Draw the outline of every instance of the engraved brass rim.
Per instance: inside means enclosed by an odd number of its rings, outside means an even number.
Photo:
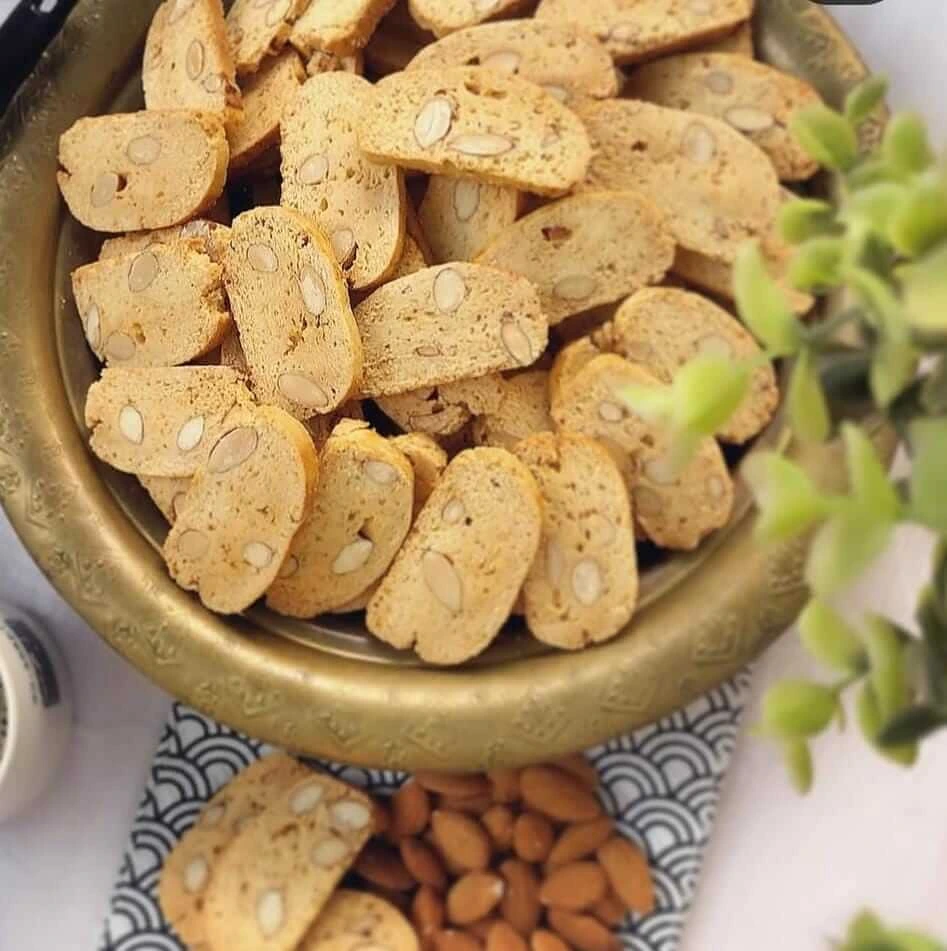
[[[275,625],[264,611],[233,619],[215,617],[169,580],[155,545],[161,526],[130,481],[108,472],[91,457],[75,410],[94,372],[69,293],[68,272],[94,255],[90,236],[68,219],[55,184],[57,138],[76,118],[105,111],[128,99],[128,84],[140,61],[142,40],[158,0],[81,0],[0,130],[0,498],[16,531],[53,584],[103,638],[152,680],[182,700],[243,731],[302,753],[391,768],[475,769],[531,761],[583,748],[670,713],[735,673],[790,625],[806,598],[801,574],[806,546],[798,542],[763,551],[752,542],[752,517],[748,513],[692,558],[672,561],[627,633],[606,645],[573,655],[505,647],[470,667],[449,671],[430,669],[367,648],[356,627],[336,626],[325,643],[311,626]],[[860,59],[829,15],[807,0],[769,0],[757,6],[757,42],[764,58],[811,81],[832,104],[866,72]],[[840,488],[841,458],[838,445],[790,452],[826,485]],[[890,451],[893,438],[882,432],[880,439]]]

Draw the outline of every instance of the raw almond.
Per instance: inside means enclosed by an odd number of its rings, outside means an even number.
[[[627,910],[622,902],[614,892],[608,891],[605,896],[589,909],[590,913],[605,925],[613,930],[620,928],[627,915]]]
[[[478,939],[462,931],[454,930],[442,930],[433,934],[432,939],[436,951],[481,951],[481,945]]]
[[[486,942],[490,931],[496,923],[500,920],[493,916],[489,916],[478,921],[466,927],[467,933],[474,937],[483,944]]]
[[[443,900],[439,894],[431,887],[423,884],[412,899],[411,916],[417,930],[421,936],[425,937],[441,929],[445,920],[446,912]]]
[[[595,767],[581,752],[553,761],[553,765],[578,779],[591,791],[596,791],[599,786],[599,776]]]
[[[453,885],[447,895],[446,905],[448,919],[451,923],[463,926],[470,925],[486,917],[499,903],[505,893],[505,885],[503,879],[493,874],[484,872],[473,872],[464,876]]]
[[[487,794],[481,794],[476,796],[468,797],[441,796],[439,803],[440,808],[461,812],[476,816],[480,816],[488,810],[493,804],[491,796]]]
[[[501,913],[504,919],[519,933],[525,937],[530,935],[538,925],[542,910],[539,898],[539,884],[530,865],[518,859],[509,859],[500,865],[499,870],[506,882],[507,887],[501,903]]]
[[[486,951],[528,951],[528,947],[524,938],[506,921],[500,921],[492,924],[486,939]]]
[[[611,818],[604,817],[587,822],[571,825],[564,830],[550,852],[547,865],[554,867],[578,860],[592,854],[610,838],[614,831],[614,826]]]
[[[520,794],[520,771],[513,769],[498,769],[488,772],[487,777],[492,789],[492,795],[495,802],[508,804],[518,801]]]
[[[548,911],[549,924],[554,931],[566,942],[578,951],[620,951],[621,943],[618,937],[594,917],[577,914],[560,909],[553,908]]]
[[[412,876],[420,883],[428,886],[440,892],[446,888],[448,883],[447,873],[441,860],[433,848],[418,839],[412,838],[403,838],[400,843],[400,852],[403,863]]]
[[[655,910],[655,892],[646,857],[641,849],[627,839],[620,837],[614,837],[598,849],[597,856],[613,890],[629,910],[640,915],[648,915]]]
[[[487,832],[497,852],[507,852],[512,848],[514,839],[514,830],[515,818],[512,810],[508,805],[496,804],[483,814],[481,821]]]
[[[589,791],[584,784],[570,774],[554,767],[538,766],[524,769],[521,778],[521,794],[525,803],[533,809],[555,820],[563,822],[574,822],[589,821],[600,816],[602,812],[601,806],[595,794]]]
[[[409,780],[394,795],[391,800],[392,821],[391,831],[394,838],[417,836],[427,827],[430,819],[431,809],[429,794],[417,781]]]
[[[569,947],[559,936],[552,932],[544,929],[541,929],[534,932],[530,941],[530,951],[572,951]]]
[[[386,805],[374,799],[373,804],[373,816],[374,832],[376,836],[381,837],[385,836],[389,833],[392,820]]]
[[[469,798],[490,793],[490,784],[486,777],[481,774],[465,774],[445,773],[433,771],[421,771],[415,774],[415,780],[428,791],[457,798]]]
[[[551,873],[540,888],[540,900],[542,904],[571,911],[583,911],[591,907],[604,897],[608,890],[608,883],[604,870],[595,862],[586,861],[571,863],[560,867]]]
[[[542,863],[548,858],[553,844],[554,836],[554,831],[549,821],[544,817],[536,813],[527,812],[518,817],[515,822],[513,837],[513,847],[515,854],[526,862],[535,863]]]
[[[482,871],[488,867],[491,851],[490,840],[485,830],[475,819],[458,812],[447,810],[436,810],[432,815],[432,829],[437,847],[448,863],[466,871]]]
[[[370,842],[361,853],[355,863],[354,868],[362,878],[374,885],[394,891],[404,891],[413,888],[417,883],[398,855],[386,847],[376,842]]]

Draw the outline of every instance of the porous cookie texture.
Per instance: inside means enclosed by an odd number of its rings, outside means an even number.
[[[164,555],[173,578],[183,588],[197,591],[206,607],[223,614],[239,613],[249,607],[271,586],[286,558],[292,540],[307,515],[318,472],[318,461],[312,441],[303,425],[277,407],[267,406],[258,408],[236,407],[227,418],[227,428],[210,450],[203,466],[196,472],[187,503],[165,540]]]
[[[190,488],[191,478],[182,478],[138,475],[138,480],[146,491],[169,525],[175,522],[186,501],[187,493]]]
[[[190,362],[217,346],[231,325],[222,283],[222,268],[206,255],[184,242],[154,245],[139,253],[110,258],[81,267],[72,273],[72,284],[77,308],[89,345],[98,357],[110,365],[129,367],[167,367]]]
[[[280,792],[262,813],[236,837],[219,866],[207,891],[205,907],[206,934],[210,947],[241,951],[295,951],[333,893],[335,888],[373,831],[373,804],[367,795],[327,776],[314,773]]]
[[[753,8],[753,0],[618,0],[595,0],[594,4],[581,0],[542,0],[536,12],[536,19],[564,23],[574,23],[584,26],[601,40],[617,63],[628,64],[698,45],[725,36],[750,18]]]
[[[405,230],[405,195],[402,171],[393,165],[369,161],[359,149],[356,126],[372,88],[368,81],[347,72],[322,73],[309,79],[284,113],[282,125],[282,204],[310,218],[326,234],[343,271],[354,288],[366,288],[384,280],[397,265],[403,250]]]
[[[384,575],[411,526],[414,497],[414,472],[406,457],[390,442],[370,429],[367,423],[345,420],[338,425],[321,451],[319,485],[314,495],[311,512],[295,537],[279,577],[267,593],[267,606],[281,614],[307,618],[336,610],[362,594]]]
[[[524,0],[408,0],[408,8],[411,15],[418,25],[440,37],[484,22],[499,16],[512,14],[524,6]]]
[[[637,560],[629,497],[621,472],[606,450],[591,438],[567,432],[537,434],[519,443],[514,452],[535,477],[543,498],[543,532],[539,553],[530,570],[523,589],[527,626],[538,640],[559,648],[575,650],[611,639],[625,627],[634,612],[638,588]]]
[[[162,912],[176,934],[190,949],[206,946],[203,910],[206,893],[226,849],[245,825],[253,821],[279,793],[309,775],[309,770],[285,754],[273,754],[253,763],[209,800],[195,823],[178,842],[164,861],[158,888],[158,898]]]
[[[409,276],[428,267],[431,263],[426,258],[423,251],[414,238],[406,232],[402,253],[397,264],[389,276],[388,280],[392,281]]]
[[[98,260],[104,260],[142,252],[156,245],[186,242],[192,247],[202,251],[213,261],[218,264],[222,262],[223,253],[230,236],[230,228],[215,221],[201,218],[173,227],[141,232],[133,232],[104,240]]]
[[[755,54],[755,50],[752,23],[748,21],[739,26],[736,30],[720,38],[699,44],[701,49],[708,52],[730,53],[748,57],[753,60]]]
[[[477,258],[480,263],[501,267],[528,278],[539,290],[543,311],[552,325],[582,311],[621,298],[663,278],[674,260],[675,242],[663,213],[640,192],[585,192],[541,207],[504,230]]]
[[[382,17],[393,7],[395,0],[319,0],[313,0],[294,25],[290,41],[303,52],[310,53],[317,49],[336,54],[345,55],[361,48],[367,43]]]
[[[355,394],[361,377],[362,350],[343,277],[331,245],[314,223],[287,208],[267,207],[249,211],[234,220],[232,239],[225,260],[225,280],[240,339],[251,373],[252,388],[261,402],[280,406],[301,419],[331,412]]]
[[[400,911],[391,904],[374,894],[341,889],[334,893],[296,951],[355,951],[366,946],[387,951],[418,951],[419,946],[417,932]]]
[[[422,270],[408,277],[382,286],[355,309],[365,355],[362,395],[370,397],[386,396],[532,365],[546,349],[549,328],[533,285],[525,279],[490,267],[460,262]]]
[[[235,66],[226,30],[222,0],[167,0],[156,11],[147,36],[142,71],[145,103],[148,110],[187,109],[216,115],[227,127],[238,122],[242,114],[241,94],[236,82]]]
[[[542,526],[542,505],[539,490],[529,470],[504,449],[476,448],[462,453],[451,462],[421,513],[393,565],[367,607],[367,626],[374,635],[397,648],[413,648],[423,660],[436,665],[458,664],[478,655],[493,641],[508,617],[539,546]]]
[[[407,433],[418,433],[441,437],[452,436],[461,431],[470,419],[470,414],[466,407],[461,404],[450,404],[442,395],[439,387],[428,386],[415,390],[390,396],[376,398],[375,402],[381,411]]]
[[[545,370],[525,371],[503,380],[501,398],[497,406],[477,416],[472,425],[472,435],[476,444],[499,447],[512,451],[520,441],[536,434],[552,431],[554,427],[550,412],[550,402],[548,390],[548,374]]]
[[[221,342],[219,356],[220,366],[229,367],[239,372],[245,377],[249,378],[249,369],[236,326],[232,326]]]
[[[794,112],[822,101],[815,89],[805,81],[743,56],[725,53],[693,53],[670,57],[640,67],[632,72],[626,84],[624,95],[671,108],[704,114],[721,120],[746,136],[769,156],[780,179],[784,181],[799,181],[811,177],[818,169],[818,164],[796,141],[787,126]]]
[[[567,377],[554,392],[552,415],[559,429],[580,433],[599,440],[609,450],[624,475],[631,496],[635,523],[642,533],[657,544],[675,550],[693,550],[708,534],[728,523],[733,504],[733,484],[719,446],[713,438],[703,439],[691,461],[679,472],[672,464],[667,432],[634,414],[620,396],[627,385],[661,387],[660,380],[646,369],[617,355],[607,354],[590,359],[576,374]]]
[[[437,262],[472,261],[494,240],[500,236],[515,222],[520,210],[521,196],[517,189],[480,183],[475,180],[434,175],[430,179],[427,190],[418,210],[419,218]]]
[[[541,86],[554,97],[567,104],[575,97],[607,98],[617,95],[619,90],[618,77],[609,53],[595,37],[576,25],[528,19],[483,24],[454,33],[422,49],[408,65],[408,69],[429,69],[473,65],[518,75]]]
[[[448,464],[448,456],[445,450],[430,436],[423,433],[408,433],[391,439],[393,446],[403,453],[410,463],[414,472],[414,517],[418,514],[430,497],[437,483],[443,474]]]
[[[225,367],[189,366],[158,369],[106,369],[100,379],[89,388],[85,406],[85,422],[90,431],[90,447],[99,458],[122,471],[140,475],[184,478],[192,476],[201,465],[227,425],[226,420],[234,407],[251,404],[252,398],[241,374]]]
[[[679,246],[731,263],[745,240],[759,238],[772,232],[781,201],[779,183],[773,166],[760,149],[724,121],[634,100],[604,100],[586,103],[579,110],[596,150],[585,180],[586,189],[637,189],[651,198],[666,213],[668,224]]]
[[[227,179],[229,148],[223,124],[212,115],[185,111],[147,112],[116,114],[78,120],[60,139],[58,183],[69,209],[80,222],[93,230],[115,233],[163,228],[188,221],[211,207],[221,195]]]
[[[586,132],[576,115],[553,96],[526,80],[489,70],[466,67],[422,69],[391,75],[380,81],[366,98],[358,133],[360,146],[370,158],[428,172],[474,178],[489,183],[510,186],[545,195],[561,195],[583,179],[590,160],[590,148]]]
[[[361,76],[364,72],[364,58],[361,49],[347,55],[338,55],[320,50],[316,50],[310,56],[306,65],[307,75],[312,76],[327,72],[342,71]]]
[[[310,0],[234,0],[226,19],[226,26],[237,73],[241,75],[256,72],[267,58],[280,52],[288,41],[294,21],[309,4]]]

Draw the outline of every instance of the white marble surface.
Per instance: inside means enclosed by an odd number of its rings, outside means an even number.
[[[856,909],[869,904],[890,918],[926,925],[947,938],[947,825],[944,821],[944,790],[947,786],[947,741],[928,748],[918,769],[905,773],[878,760],[854,738],[833,735],[817,745],[818,781],[814,794],[803,802],[789,790],[778,761],[764,744],[746,735],[739,744],[682,951],[803,951],[826,947]],[[110,652],[49,588],[0,516],[0,596],[33,608],[57,634],[71,665],[76,697],[76,735],[57,788],[26,817],[0,828],[0,950],[9,951],[93,951],[110,884],[169,700]],[[942,0],[885,0],[877,6],[843,9],[837,14],[874,67],[894,77],[894,102],[923,110],[945,140],[947,105],[940,91],[947,78],[943,39],[947,32],[947,9]],[[905,532],[847,602],[852,609],[882,608],[907,621],[918,575],[926,569],[927,545],[919,533]],[[807,667],[795,640],[788,636],[758,664],[756,698],[774,678]],[[0,0],[0,20],[13,3]]]

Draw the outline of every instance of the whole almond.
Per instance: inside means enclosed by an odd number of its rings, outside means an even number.
[[[607,816],[589,822],[574,824],[563,830],[549,854],[548,863],[551,868],[572,862],[592,854],[614,834],[614,822]]]
[[[485,944],[492,929],[500,920],[495,916],[491,915],[467,926],[466,931],[480,941]]]
[[[612,888],[628,910],[641,915],[648,915],[655,910],[655,891],[646,856],[635,844],[622,837],[615,836],[598,849],[597,856]]]
[[[543,929],[534,932],[530,940],[530,951],[571,951],[568,945],[557,935],[553,932]]]
[[[432,935],[431,940],[436,951],[481,951],[482,946],[480,941],[475,937],[462,931],[456,930],[440,930]]]
[[[508,852],[513,847],[515,817],[512,810],[508,805],[496,804],[483,814],[481,821],[487,832],[497,852]]]
[[[486,951],[528,951],[528,947],[524,938],[506,921],[500,921],[493,924],[488,933],[486,940]]]
[[[604,897],[608,890],[608,882],[602,868],[595,862],[584,861],[567,864],[552,871],[540,888],[540,900],[542,904],[571,911],[583,911],[591,907]]]
[[[354,865],[355,871],[368,882],[379,887],[393,891],[405,891],[413,888],[417,883],[398,855],[390,849],[376,842],[370,842],[359,855]]]
[[[444,810],[434,810],[431,823],[435,841],[438,849],[450,865],[465,871],[480,871],[486,869],[489,864],[491,849],[489,837],[481,824],[471,817],[454,811]]]
[[[431,811],[430,798],[428,793],[417,781],[409,780],[394,795],[391,800],[391,834],[396,840],[419,835],[429,823]]]
[[[550,853],[555,835],[552,825],[545,817],[535,813],[528,812],[521,815],[515,820],[513,836],[513,848],[516,855],[525,861],[532,863],[541,863],[545,861]]]
[[[622,902],[613,891],[608,891],[605,896],[589,909],[590,913],[613,931],[621,926],[627,916],[627,910]]]
[[[461,798],[467,798],[490,793],[490,784],[485,775],[477,774],[446,773],[431,771],[418,771],[414,777],[417,782],[430,792]]]
[[[580,781],[570,774],[554,767],[538,766],[524,769],[521,775],[521,793],[523,801],[532,809],[560,822],[583,822],[598,818],[602,812],[601,804],[595,795]]]
[[[579,951],[621,951],[621,940],[608,928],[592,916],[578,914],[560,909],[552,908],[548,912],[548,918],[551,928],[568,944]]]
[[[446,915],[445,905],[440,895],[428,885],[422,885],[414,896],[411,909],[411,916],[416,929],[422,937],[426,937],[439,930],[443,927]]]
[[[520,771],[513,769],[498,769],[488,772],[487,777],[491,786],[493,800],[497,803],[510,804],[518,801],[520,793],[519,783],[520,779]]]
[[[391,817],[387,806],[383,803],[377,800],[372,800],[372,806],[374,830],[376,836],[383,837],[389,833],[391,824]]]
[[[403,838],[400,843],[400,853],[402,861],[409,872],[420,884],[429,886],[440,892],[446,888],[448,883],[448,877],[442,861],[434,849],[427,844],[415,838]]]
[[[552,764],[553,765],[578,779],[590,790],[594,792],[599,788],[599,776],[595,767],[581,752],[555,760]]]
[[[518,859],[508,859],[500,865],[499,870],[506,882],[507,888],[500,905],[502,917],[519,933],[525,937],[531,935],[538,925],[543,910],[539,900],[539,884],[530,865]]]
[[[505,881],[496,875],[486,872],[471,872],[455,882],[448,892],[446,902],[448,920],[455,925],[467,926],[486,917],[499,903],[505,892]]]
[[[490,794],[479,794],[475,796],[465,797],[448,796],[444,795],[439,797],[438,808],[465,813],[476,816],[480,816],[494,804]]]

